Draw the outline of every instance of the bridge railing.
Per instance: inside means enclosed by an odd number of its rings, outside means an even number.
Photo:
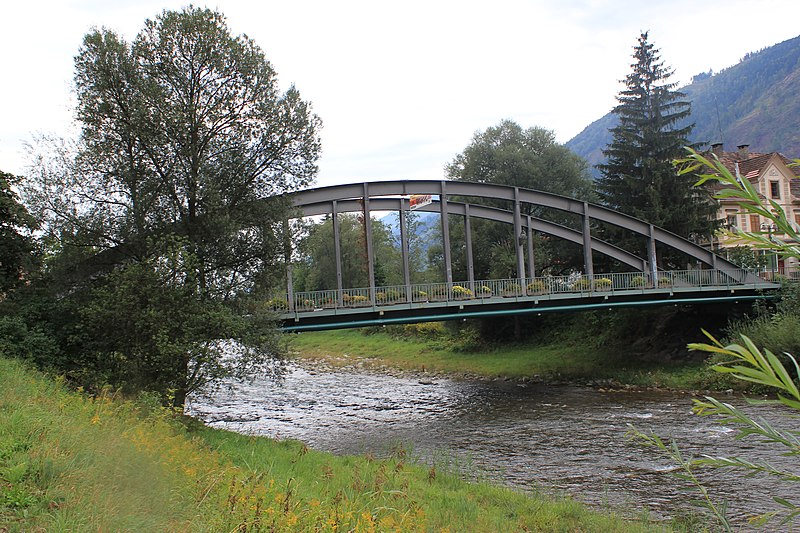
[[[660,271],[655,279],[650,273],[633,272],[597,274],[588,276],[576,273],[564,276],[543,276],[534,278],[467,281],[449,283],[428,283],[377,287],[373,290],[369,288],[356,288],[301,292],[293,294],[292,308],[295,313],[321,311],[327,309],[376,308],[401,305],[416,306],[440,302],[460,302],[466,300],[496,300],[504,298],[545,298],[569,294],[580,294],[657,291],[691,289],[710,287],[714,288],[774,286],[771,282],[772,276],[767,279],[764,272],[744,269],[734,270],[696,270]],[[266,306],[275,312],[284,313],[290,309],[288,298],[284,295],[268,301]]]

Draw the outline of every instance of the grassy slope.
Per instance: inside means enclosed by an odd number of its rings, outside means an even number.
[[[528,496],[484,484],[463,482],[453,475],[432,468],[405,463],[402,453],[385,460],[355,457],[339,457],[312,451],[298,442],[279,442],[200,427],[187,431],[159,409],[145,417],[135,405],[109,398],[90,399],[75,393],[11,360],[0,359],[0,531],[569,531],[652,531],[655,526],[626,521],[616,516],[594,513],[572,500],[554,500]]]
[[[584,380],[612,379],[620,383],[646,387],[650,386],[683,389],[698,389],[716,385],[712,380],[718,378],[703,363],[670,364],[638,363],[618,354],[611,353],[600,348],[579,343],[565,344],[560,342],[533,346],[513,345],[498,347],[489,351],[467,353],[449,350],[440,343],[411,338],[397,339],[381,333],[364,334],[361,330],[338,330],[298,334],[292,337],[291,349],[301,357],[325,359],[334,364],[349,364],[361,362],[378,366],[390,366],[403,369],[494,377]]]

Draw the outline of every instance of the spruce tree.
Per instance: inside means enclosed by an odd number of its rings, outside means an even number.
[[[632,69],[624,81],[625,87],[617,97],[618,103],[614,110],[620,122],[612,131],[613,139],[604,152],[608,162],[598,166],[601,174],[596,186],[602,202],[613,208],[642,219],[684,237],[709,236],[714,228],[715,205],[705,192],[693,187],[693,179],[687,176],[679,176],[673,164],[674,159],[684,156],[684,147],[690,145],[688,137],[694,125],[686,125],[691,106],[685,94],[675,89],[677,84],[668,80],[674,72],[662,62],[659,51],[648,39],[648,32],[643,32],[634,51]]]

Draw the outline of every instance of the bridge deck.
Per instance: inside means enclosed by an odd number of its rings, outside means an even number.
[[[628,273],[596,275],[590,279],[584,276],[551,277],[522,280],[487,280],[470,284],[430,284],[321,291],[293,294],[292,311],[288,310],[288,299],[274,299],[271,306],[279,313],[285,331],[297,331],[354,327],[533,313],[598,309],[626,306],[663,305],[686,303],[738,302],[768,297],[766,292],[779,288],[778,284],[761,278],[751,271],[690,270],[661,272],[655,284],[640,273]]]

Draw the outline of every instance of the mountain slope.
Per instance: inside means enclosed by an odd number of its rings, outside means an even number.
[[[800,98],[800,36],[759,51],[749,54],[737,64],[716,74],[705,73],[695,76],[692,83],[682,88],[693,105],[690,121],[696,123],[690,140],[697,143],[723,142],[728,150],[739,144],[749,144],[752,150],[763,152],[777,151],[792,157],[800,156]],[[617,124],[616,116],[610,113],[588,126],[578,135],[566,143],[567,147],[594,165],[604,161],[602,151],[611,141],[610,129]]]

